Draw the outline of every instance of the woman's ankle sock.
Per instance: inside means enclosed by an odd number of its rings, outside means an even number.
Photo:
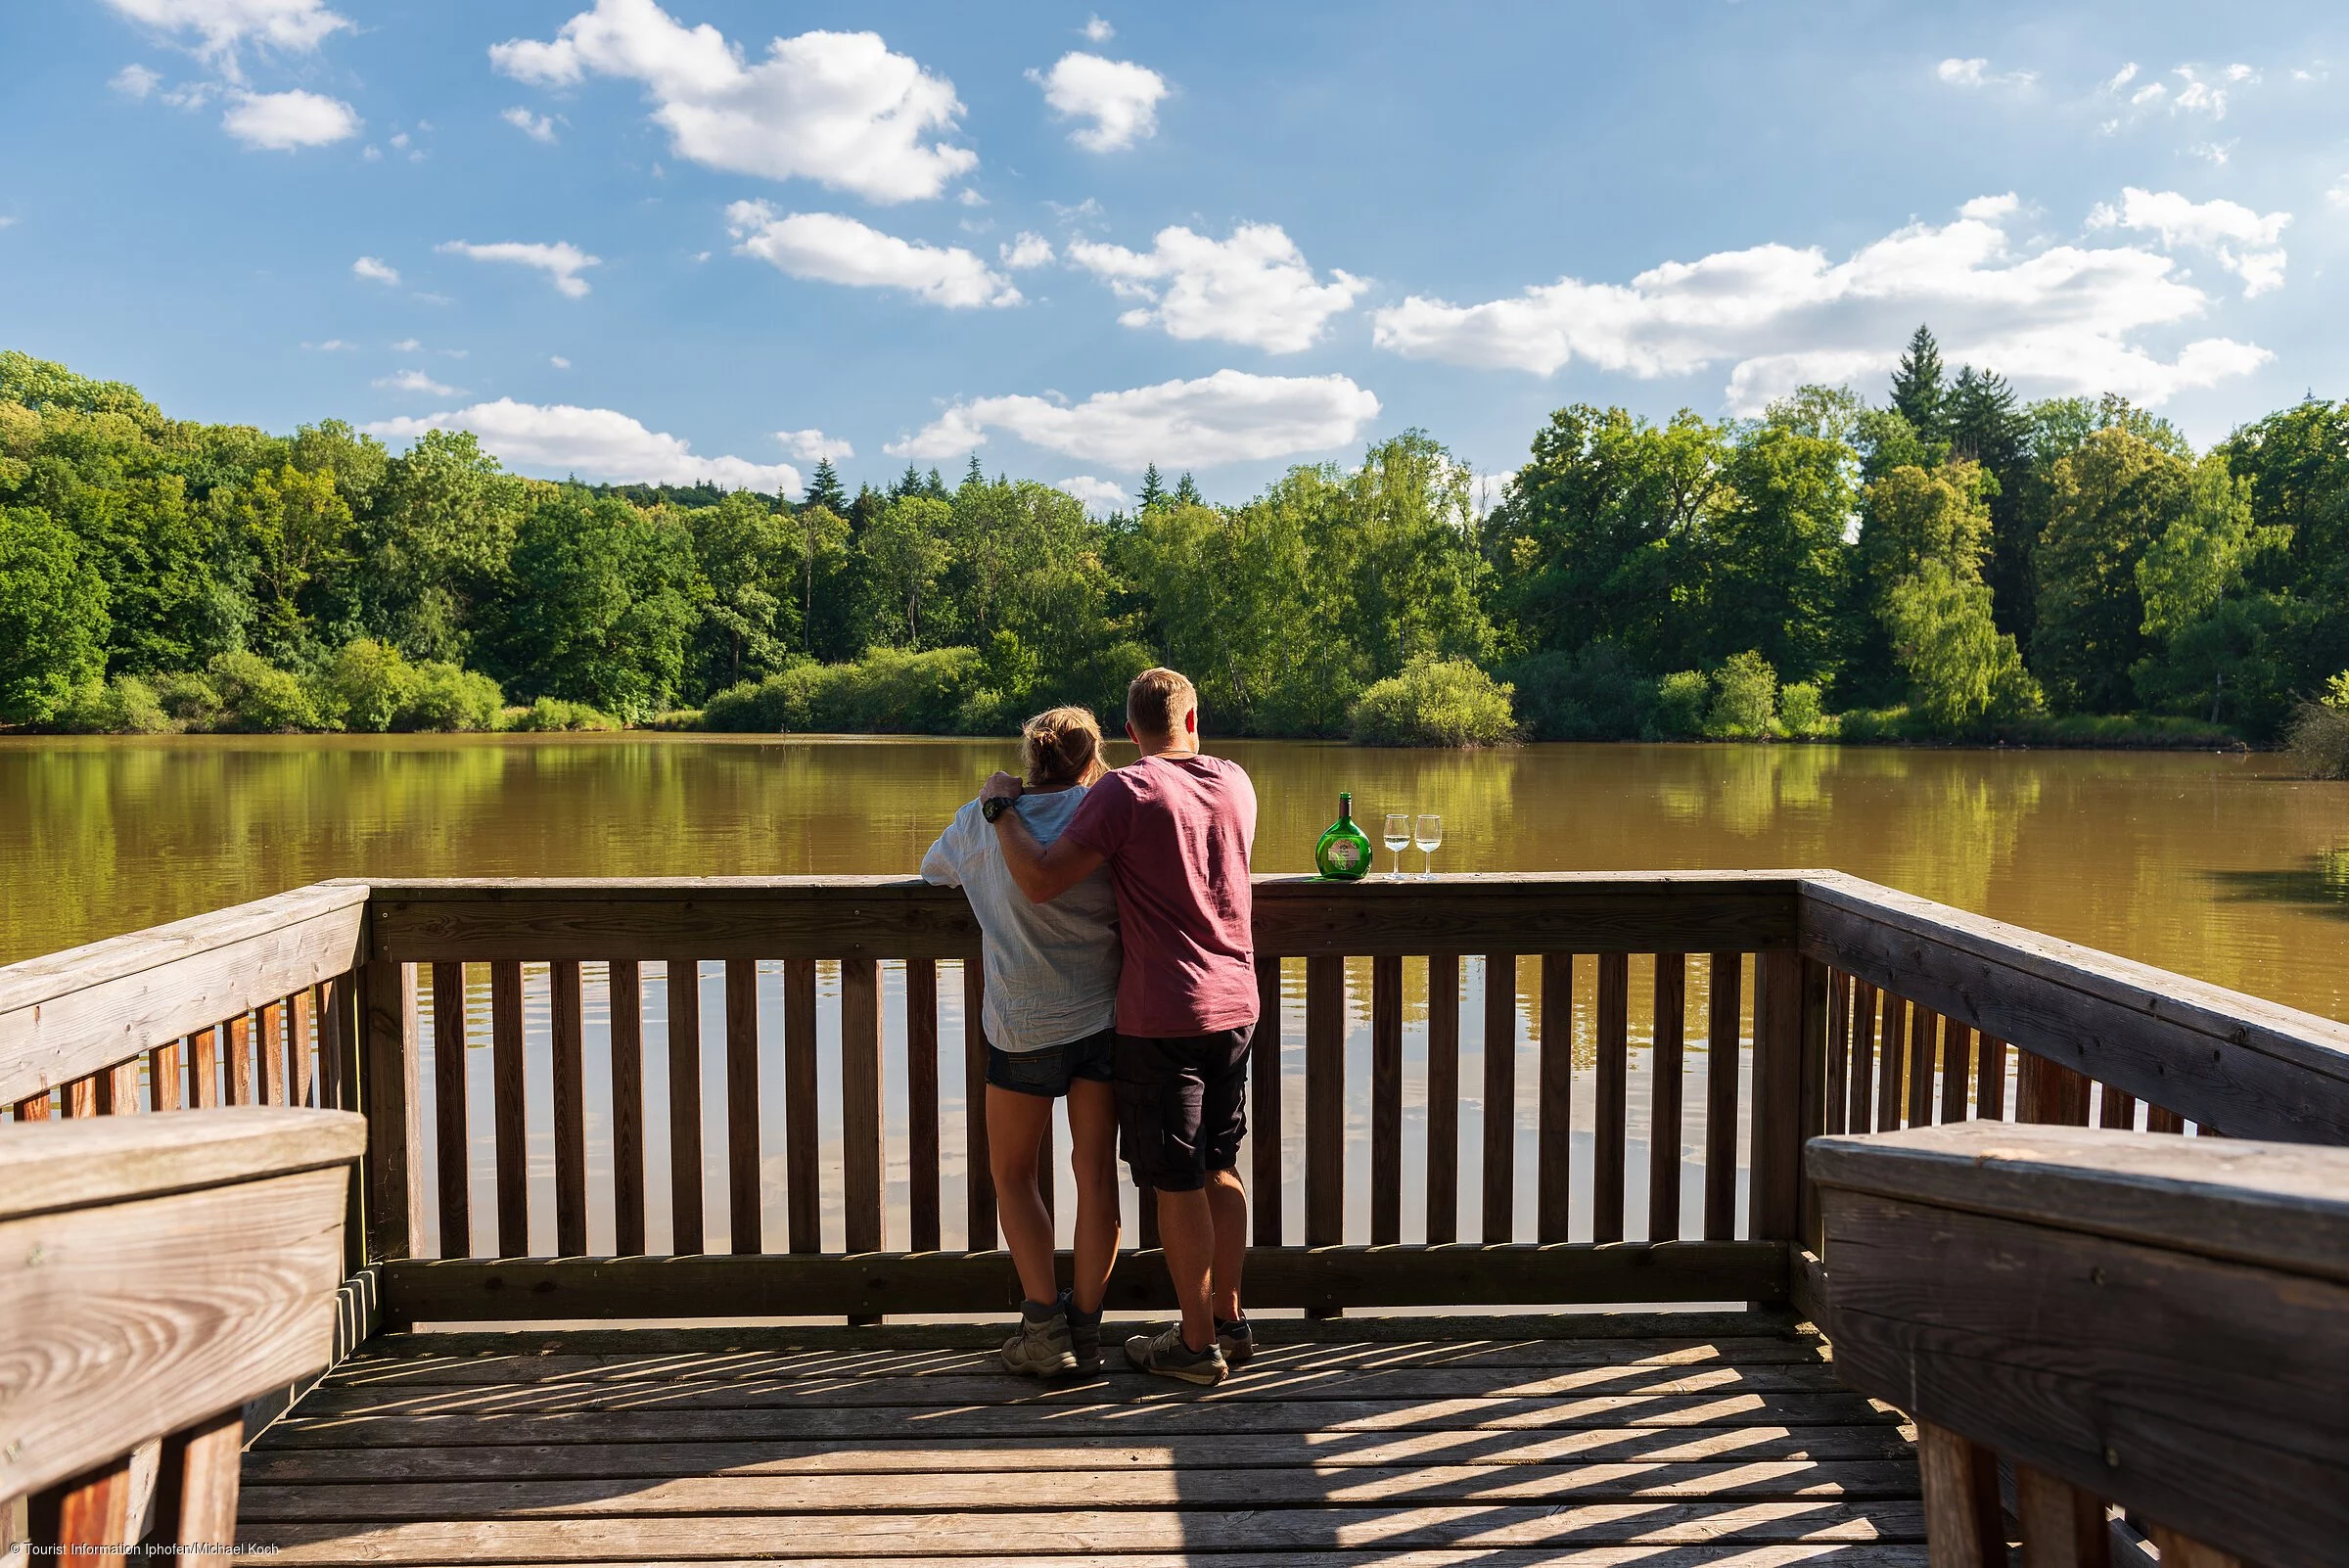
[[[1051,1302],[1041,1303],[1027,1300],[1022,1303],[1023,1316],[1030,1321],[1039,1323],[1063,1313],[1065,1298],[1058,1298]]]

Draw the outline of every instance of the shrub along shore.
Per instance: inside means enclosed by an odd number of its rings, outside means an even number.
[[[958,484],[916,469],[851,494],[827,461],[797,499],[709,486],[582,485],[511,476],[466,433],[429,432],[400,453],[336,420],[278,435],[170,419],[130,387],[0,351],[0,729],[97,732],[702,728],[730,731],[1003,734],[1038,708],[1080,702],[1114,719],[1127,679],[1154,662],[1190,671],[1221,733],[1432,746],[1617,739],[2195,747],[2292,744],[2313,771],[2332,766],[2349,665],[2349,404],[2305,400],[2196,453],[2175,427],[2116,397],[2021,402],[1995,373],[1944,370],[1930,333],[1918,329],[1880,406],[1845,389],[1804,388],[1758,419],[1647,421],[1618,407],[1558,409],[1488,511],[1471,472],[1418,431],[1371,444],[1358,466],[1298,466],[1242,505],[1217,505],[1151,467],[1132,510],[1100,518],[1055,487],[985,476],[975,455]]]

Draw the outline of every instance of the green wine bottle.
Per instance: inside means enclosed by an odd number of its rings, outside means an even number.
[[[1369,838],[1351,820],[1351,793],[1340,793],[1338,819],[1324,831],[1317,844],[1314,858],[1321,877],[1337,880],[1357,880],[1365,875],[1372,865],[1372,848]]]

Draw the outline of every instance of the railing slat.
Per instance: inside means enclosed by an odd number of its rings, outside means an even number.
[[[762,1250],[760,1171],[760,1109],[758,962],[749,958],[729,958],[724,961],[726,1104],[729,1245],[734,1254],[757,1254]]]
[[[671,959],[667,962],[668,1064],[669,1122],[672,1253],[699,1254],[706,1250],[703,1146],[700,981],[698,960]]]
[[[1372,958],[1370,1123],[1370,1239],[1374,1246],[1401,1242],[1403,1080],[1403,958],[1399,955],[1383,955]]]
[[[1907,1001],[1893,992],[1884,992],[1882,998],[1883,1007],[1879,1042],[1879,1077],[1876,1091],[1877,1130],[1897,1130],[1902,1124],[1906,1038]]]
[[[1942,1027],[1942,1093],[1940,1119],[1945,1124],[1968,1120],[1968,1089],[1972,1067],[1973,1030],[1956,1020],[1945,1018]]]
[[[871,958],[841,959],[842,1084],[844,1140],[844,1189],[848,1252],[880,1252],[885,1247],[883,1130],[883,1084],[877,961]]]
[[[578,959],[557,959],[550,964],[551,1081],[555,1157],[556,1251],[560,1256],[581,1256],[587,1252],[587,1228],[582,975]]]
[[[607,962],[613,1110],[613,1148],[616,1252],[626,1257],[646,1252],[644,1070],[640,962],[616,958]]]
[[[1622,1241],[1625,1229],[1629,1051],[1629,954],[1609,952],[1598,955],[1595,1000],[1595,1084],[1592,1209],[1593,1241],[1602,1243]]]
[[[1707,1125],[1706,1131],[1704,1239],[1733,1239],[1735,1235],[1739,1041],[1742,994],[1742,954],[1718,951],[1710,955],[1707,1043]]]
[[[1917,1449],[1924,1510],[1933,1562],[1955,1568],[2006,1568],[2007,1556],[1996,1453],[1948,1429],[1923,1420],[1917,1423]]]
[[[256,1011],[259,1025],[257,1052],[260,1075],[260,1095],[262,1104],[287,1105],[286,1049],[286,1004],[282,1001],[267,1003]]]
[[[529,1255],[527,1114],[527,1064],[523,977],[519,960],[500,960],[491,964],[492,1097],[498,1257],[520,1257]]]
[[[2085,1076],[2053,1060],[2026,1051],[2019,1058],[2016,1098],[2016,1121],[2028,1123],[2088,1126],[2091,1120],[2090,1082]]]
[[[1685,954],[1658,953],[1654,975],[1650,1135],[1648,1241],[1677,1240],[1681,1230],[1681,1148],[1686,971]]]
[[[1339,1245],[1343,1240],[1344,1189],[1345,960],[1333,954],[1307,959],[1306,1044],[1306,1245],[1314,1246]]]
[[[1754,1082],[1749,1194],[1750,1234],[1757,1239],[1793,1241],[1799,1238],[1802,1215],[1801,1152],[1805,1122],[1803,1063],[1811,1048],[1824,1049],[1824,967],[1790,947],[1757,954],[1754,1036]]]
[[[132,1114],[139,1111],[138,1094],[139,1063],[135,1058],[109,1069],[99,1077],[99,1113],[103,1115]]]
[[[1910,1126],[1930,1126],[1933,1121],[1936,1042],[1938,1015],[1920,1006],[1911,1010],[1909,1033],[1908,1067],[1908,1120]]]
[[[248,1012],[236,1015],[224,1024],[226,1039],[226,1057],[229,1070],[229,1103],[234,1106],[254,1104],[255,1078],[253,1059],[253,1035],[252,1015]]]
[[[904,968],[908,1048],[909,1246],[916,1252],[937,1251],[941,1246],[941,1119],[937,971],[935,959],[908,958]]]
[[[1277,956],[1259,954],[1255,958],[1260,1014],[1251,1044],[1251,1076],[1248,1117],[1251,1162],[1252,1235],[1255,1246],[1280,1246],[1283,1228],[1283,1143],[1285,1135],[1281,1067],[1282,1038],[1281,961]],[[1155,1225],[1155,1215],[1145,1222]]]
[[[1541,1030],[1537,1162],[1537,1240],[1546,1243],[1567,1241],[1571,1211],[1574,954],[1550,951],[1541,956]]]
[[[979,959],[967,958],[962,961],[964,980],[964,1089],[966,1157],[966,1246],[973,1251],[993,1250],[997,1240],[997,1211],[991,1174],[991,1154],[986,1119],[986,1072],[989,1048],[983,1026],[984,973]],[[813,1056],[809,1045],[807,1091],[812,1144]],[[808,963],[809,992],[808,1038],[812,1041],[812,960],[796,960]],[[807,1186],[810,1216],[814,1211],[811,1154]],[[797,1222],[795,1219],[794,1250],[799,1250]],[[794,1164],[794,1182],[799,1183],[799,1167]],[[1277,1187],[1273,1203],[1277,1213]]]
[[[371,959],[360,970],[358,1018],[364,1055],[358,1084],[367,1123],[366,1255],[375,1261],[415,1257],[423,1228],[422,1115],[416,972],[411,965],[392,960]]]
[[[219,1066],[216,1028],[208,1027],[192,1032],[189,1037],[189,1090],[185,1102],[194,1108],[208,1109],[219,1105]]]
[[[68,1119],[87,1119],[99,1115],[98,1098],[100,1075],[92,1074],[72,1080],[65,1087],[60,1101]]]
[[[2137,1101],[2135,1097],[2108,1084],[2099,1085],[2099,1106],[2098,1125],[2106,1129],[2131,1130],[2135,1129]]]
[[[312,990],[306,989],[295,993],[290,1000],[288,1080],[289,1101],[293,1106],[309,1106],[312,1102],[312,1061],[314,1011]]]
[[[1853,984],[1850,975],[1838,970],[1831,972],[1829,1025],[1824,1065],[1824,1088],[1823,1129],[1834,1134],[1846,1131]]]
[[[1987,1035],[1980,1038],[1976,1059],[1976,1116],[1985,1120],[2004,1120],[2006,1113],[2006,1097],[2005,1086],[2007,1043]]]
[[[184,1089],[183,1065],[184,1048],[178,1040],[172,1040],[152,1048],[147,1055],[150,1103],[152,1109],[159,1112],[181,1108]]]
[[[1459,1139],[1459,959],[1455,953],[1432,953],[1428,961],[1428,1080],[1425,1234],[1430,1244],[1454,1242],[1457,1236]]]
[[[1844,1130],[1853,1133],[1872,1130],[1875,1040],[1879,994],[1876,987],[1864,981],[1854,981],[1854,1013],[1850,1031],[1850,1078]]]
[[[2183,1134],[2185,1128],[2185,1118],[2178,1113],[2157,1105],[2148,1105],[2145,1130],[2152,1133]]]
[[[1481,1235],[1486,1242],[1507,1242],[1513,1238],[1516,1051],[1517,1047],[1516,960],[1513,953],[1497,953],[1486,956],[1483,1044],[1484,1084]]]
[[[437,1144],[437,1200],[440,1257],[459,1258],[473,1256],[470,1211],[470,1142],[467,1094],[467,1029],[463,964],[436,961],[431,970],[433,995],[435,1122]]]

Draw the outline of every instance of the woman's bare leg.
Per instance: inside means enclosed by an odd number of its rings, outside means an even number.
[[[1068,1098],[1072,1137],[1072,1164],[1078,1198],[1075,1243],[1073,1304],[1079,1312],[1089,1314],[1099,1311],[1119,1244],[1121,1225],[1116,1145],[1118,1117],[1115,1091],[1111,1083],[1075,1078]]]
[[[990,1084],[986,1090],[988,1130],[999,1222],[1028,1301],[1053,1303],[1058,1297],[1051,1221],[1043,1205],[1038,1184],[1038,1155],[1054,1103],[1050,1098],[1007,1090]]]

